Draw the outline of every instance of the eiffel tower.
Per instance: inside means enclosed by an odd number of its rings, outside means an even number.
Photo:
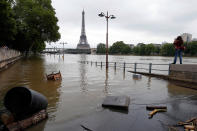
[[[85,16],[84,18],[85,13],[83,9],[82,14],[82,23],[81,34],[79,42],[77,46],[77,49],[90,49],[90,47],[88,43],[85,31]]]

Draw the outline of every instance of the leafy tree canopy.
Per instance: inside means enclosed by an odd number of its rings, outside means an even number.
[[[161,50],[161,55],[166,56],[173,56],[175,52],[175,49],[173,44],[169,43],[162,45]]]
[[[16,34],[16,26],[15,19],[13,17],[13,12],[11,8],[11,3],[7,0],[1,0],[0,3],[0,46],[5,45],[7,44],[5,43],[9,43],[7,42],[14,39],[14,35]]]
[[[45,47],[45,42],[53,42],[57,41],[60,37],[59,31],[58,33],[59,28],[57,25],[58,20],[56,16],[55,17],[55,12],[52,6],[51,5],[51,0],[16,0],[13,9],[14,10],[17,27],[18,32],[16,36],[16,40],[14,42],[13,47],[22,51],[33,51],[35,52],[41,50]]]
[[[106,46],[105,48],[106,45],[102,43],[99,43],[97,46],[97,53],[100,54],[104,54],[106,51]]]
[[[118,41],[114,43],[113,44],[110,48],[109,51],[110,54],[127,54],[131,53],[131,48],[122,41]]]

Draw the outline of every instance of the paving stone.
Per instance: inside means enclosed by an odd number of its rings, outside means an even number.
[[[130,102],[130,98],[127,96],[107,96],[104,100],[102,106],[105,107],[117,108],[124,109],[128,109]]]

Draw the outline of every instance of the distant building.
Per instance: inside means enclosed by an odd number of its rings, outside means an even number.
[[[131,49],[134,48],[134,44],[127,44]]]
[[[161,44],[152,44],[156,47],[161,47]]]
[[[194,38],[191,40],[197,42],[197,38]]]
[[[167,44],[168,42],[167,41],[163,41],[162,44],[163,46],[163,44]]]
[[[137,46],[145,45],[144,44],[144,43],[138,43]]]
[[[192,40],[192,34],[187,33],[183,33],[181,36],[184,42],[191,42]]]

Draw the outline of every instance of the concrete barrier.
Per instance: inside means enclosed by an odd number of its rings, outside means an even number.
[[[170,71],[169,74],[170,77],[175,79],[185,81],[197,83],[197,65],[195,64],[171,64],[169,68]]]
[[[12,64],[21,57],[21,53],[18,51],[7,48],[3,47],[5,48],[0,48],[0,71],[8,67],[8,65]]]

